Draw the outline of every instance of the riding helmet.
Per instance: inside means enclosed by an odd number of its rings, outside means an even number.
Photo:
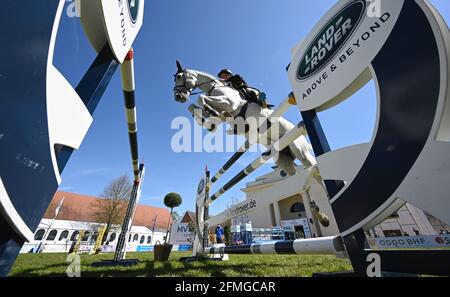
[[[221,77],[222,74],[226,74],[233,75],[232,71],[228,69],[222,69],[218,74],[218,75],[216,76]]]

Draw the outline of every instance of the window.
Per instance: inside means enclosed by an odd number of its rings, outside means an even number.
[[[133,242],[137,242],[138,240],[138,234],[135,234],[133,238]]]
[[[387,237],[400,237],[404,235],[402,233],[401,230],[383,230],[384,235]]]
[[[110,236],[109,241],[114,241],[116,237],[116,233],[113,232]]]
[[[55,239],[57,235],[57,230],[51,230],[46,239],[47,241],[51,241],[55,240]]]
[[[59,241],[63,241],[61,240],[66,239],[68,238],[69,231],[68,230],[64,230],[61,234],[59,238]]]
[[[82,239],[83,242],[88,241],[90,233],[91,232],[87,231],[85,232],[84,233]]]
[[[40,229],[35,233],[34,240],[38,241],[42,240],[43,237],[45,233],[45,230],[44,229]]]
[[[140,239],[140,244],[143,244],[145,240],[145,236],[143,234]]]
[[[71,239],[70,237],[70,241],[76,241],[78,239],[79,231],[74,231],[72,234]]]
[[[151,244],[152,238],[153,237],[149,236],[147,238],[147,244]]]
[[[96,242],[99,234],[97,233],[99,232],[94,232],[92,236],[90,241],[92,242]]]
[[[295,203],[291,206],[290,212],[293,213],[305,212],[305,208],[303,203],[297,202]]]
[[[128,240],[128,242],[131,242],[132,235],[130,233]]]

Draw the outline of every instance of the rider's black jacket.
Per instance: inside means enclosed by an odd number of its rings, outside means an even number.
[[[249,87],[245,80],[239,74],[235,74],[228,79],[228,81],[232,86],[234,88],[240,92],[241,92],[245,99],[250,102],[254,102],[259,104],[258,99],[255,94],[254,92],[250,92],[246,89],[249,88]]]
[[[238,74],[231,76],[228,80],[235,89],[240,90],[241,90],[248,87],[248,86],[244,79]]]

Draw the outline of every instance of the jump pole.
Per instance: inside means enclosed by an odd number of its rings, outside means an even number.
[[[250,148],[252,144],[247,140],[232,156],[222,167],[211,179],[208,186],[211,186],[218,181],[221,176],[233,165],[239,160],[246,151]],[[284,114],[290,106],[297,104],[294,94],[291,92],[282,102],[272,113],[269,117],[259,128],[266,126],[270,127],[268,121],[273,122]]]
[[[198,255],[198,253],[205,255],[210,254],[240,254],[263,253],[272,254],[276,253],[293,254],[325,254],[346,255],[340,237],[327,237],[304,240],[284,241],[238,246],[232,246],[216,248],[207,248],[207,237],[208,215],[205,215],[209,209],[209,205],[229,190],[246,177],[279,153],[299,137],[308,133],[302,120],[292,129],[286,134],[275,142],[262,154],[224,185],[221,189],[211,196],[209,196],[209,189],[251,146],[248,139],[214,176],[210,181],[209,176],[209,171],[206,172],[206,186],[204,201],[200,201],[202,212],[196,214],[203,218],[203,230],[197,230],[201,233],[196,240],[197,242],[195,246],[201,245],[200,251],[194,247],[194,252],[192,257],[186,257],[179,259],[182,261],[188,261],[202,259],[206,258]],[[292,92],[289,95],[270,116],[260,128],[265,126],[269,127],[262,133],[267,133],[270,128],[268,121],[273,121],[280,117],[291,105],[295,105],[296,101]],[[307,192],[306,188],[311,181],[311,177],[309,177],[303,186],[302,192]],[[317,174],[317,168],[308,168],[310,175]],[[197,200],[197,208],[200,207]]]
[[[122,86],[125,105],[125,110],[128,127],[129,140],[131,153],[133,170],[135,182],[139,180],[138,149],[137,138],[136,105],[135,104],[135,89],[134,66],[133,57],[134,59],[134,52],[132,47],[128,52],[123,63],[121,65],[121,72]]]
[[[207,253],[212,254],[218,254],[222,255],[227,254],[306,254],[310,255],[314,254],[319,255],[332,255],[341,256],[345,254],[345,251],[342,238],[339,236],[331,236],[327,237],[304,239],[299,239],[291,241],[278,241],[245,245],[218,247],[212,247],[206,250]]]
[[[206,204],[209,204],[221,196],[243,179],[264,164],[285,148],[296,139],[302,135],[306,134],[306,130],[304,126],[303,122],[299,122],[296,127],[291,130],[281,138],[271,145],[267,151],[262,154],[251,163],[244,169],[235,176],[228,182],[218,191],[206,200]]]
[[[123,63],[121,65],[121,73],[122,85],[125,107],[125,111],[128,127],[129,140],[134,177],[134,181],[126,213],[119,237],[114,258],[113,260],[107,260],[92,263],[92,267],[115,266],[129,266],[139,264],[139,259],[131,259],[125,260],[127,238],[132,226],[132,221],[135,213],[136,207],[140,197],[142,184],[145,173],[145,169],[144,164],[138,164],[138,157],[137,128],[136,114],[135,95],[134,65],[133,60],[134,53],[132,47],[128,52]]]

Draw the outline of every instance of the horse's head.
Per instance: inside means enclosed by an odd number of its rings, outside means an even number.
[[[182,103],[186,102],[196,85],[197,80],[196,76],[192,73],[182,68],[181,64],[176,60],[177,71],[174,75],[175,79],[174,96],[176,101]]]

